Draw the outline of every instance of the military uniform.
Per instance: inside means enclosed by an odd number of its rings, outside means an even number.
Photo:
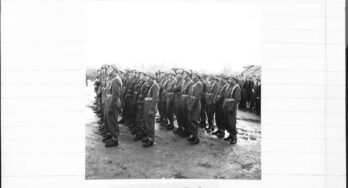
[[[228,85],[229,84],[224,84],[221,82],[220,82],[217,87],[216,97],[214,101],[215,103],[215,115],[216,125],[218,129],[217,131],[212,134],[216,134],[219,138],[223,138],[226,129],[224,124],[223,107],[223,95],[224,91]]]
[[[106,123],[108,130],[112,137],[113,142],[117,142],[119,135],[118,115],[121,109],[121,105],[120,98],[121,94],[122,82],[118,75],[116,77],[108,81],[107,90],[106,108],[105,108],[107,112],[105,117]],[[107,143],[106,142],[106,146],[114,146],[113,144]]]
[[[206,95],[207,87],[207,83],[206,81],[202,79],[201,83],[202,85],[202,90],[200,99],[201,105],[200,118],[200,120],[199,127],[204,128],[205,128],[206,124],[207,117],[206,108]]]
[[[236,119],[238,107],[238,105],[241,99],[241,90],[238,84],[234,84],[232,85],[228,85],[225,90],[223,96],[224,94],[223,108],[223,112],[226,128],[230,135],[228,139],[232,139],[231,142],[233,145],[236,141],[237,130],[236,127]]]
[[[159,97],[160,97],[160,99],[158,105],[159,105],[161,110],[160,112],[162,119],[161,125],[165,125],[164,126],[168,124],[168,120],[167,107],[167,92],[166,88],[168,87],[169,82],[168,78],[164,78],[164,81],[160,87],[160,93],[161,93]]]
[[[137,80],[134,85],[133,90],[133,92],[130,105],[130,124],[131,130],[133,133],[134,135],[136,132],[136,127],[137,129],[136,122],[137,124],[136,119],[138,110],[137,99],[139,94],[138,93],[140,89],[144,82],[144,80],[138,79]]]
[[[193,136],[191,140],[189,141],[194,141],[193,139],[198,142],[198,123],[201,110],[201,99],[203,87],[201,81],[198,81],[192,85],[189,90],[188,115],[188,125],[187,127],[190,134],[191,135]]]
[[[155,80],[151,84],[150,88],[147,94],[144,99],[144,109],[145,123],[145,127],[147,138],[147,139],[144,144],[145,148],[146,146],[150,146],[152,145],[154,141],[155,131],[155,118],[157,111],[157,104],[159,97],[159,86]]]
[[[145,136],[146,138],[145,123],[145,119],[144,112],[145,114],[144,105],[144,99],[150,88],[150,83],[146,82],[144,82],[144,83],[138,91],[139,95],[137,99],[137,108],[138,112],[136,118],[136,137],[132,140],[137,141],[143,139]]]
[[[174,94],[174,90],[173,90],[175,82],[175,79],[171,79],[173,80],[169,80],[165,88],[166,92],[166,118],[168,119],[169,123],[167,127],[168,131],[169,130],[174,128]]]
[[[206,132],[210,132],[214,130],[214,123],[213,125],[215,110],[215,100],[217,96],[218,85],[216,81],[214,79],[207,84],[206,100],[207,104],[206,110],[207,109],[208,126],[206,130],[208,131]]]
[[[178,134],[183,137],[185,137],[189,136],[188,123],[189,122],[188,117],[188,107],[189,91],[192,85],[193,85],[193,81],[190,79],[188,80],[183,82],[181,93],[181,95],[178,114],[178,122],[179,130]]]
[[[172,89],[172,90],[174,93],[174,104],[173,108],[175,116],[177,116],[178,112],[179,105],[181,96],[181,88],[183,79],[182,78],[180,79],[176,78],[175,81],[174,85]]]

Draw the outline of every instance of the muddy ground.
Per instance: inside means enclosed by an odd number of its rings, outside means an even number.
[[[191,146],[186,139],[176,135],[171,131],[163,129],[160,125],[156,124],[155,146],[148,148],[143,148],[141,141],[133,142],[133,137],[126,126],[121,124],[120,128],[119,147],[105,148],[102,138],[99,134],[97,121],[99,120],[91,108],[94,99],[93,84],[89,82],[89,86],[86,89],[86,162],[85,175],[86,179],[127,179],[131,178],[138,179],[153,178],[151,179],[170,178],[211,179],[215,178],[226,179],[261,179],[261,134],[260,117],[248,112],[239,111],[237,124],[238,132],[238,143],[235,145],[231,145],[227,142],[206,133],[201,129],[199,131],[200,144]]]

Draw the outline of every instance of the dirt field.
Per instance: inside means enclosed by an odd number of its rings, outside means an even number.
[[[97,117],[91,108],[94,98],[93,87],[90,82],[86,90],[86,162],[85,175],[86,179],[127,179],[131,178],[138,179],[153,178],[151,179],[170,178],[211,179],[215,178],[228,179],[261,179],[261,135],[260,118],[253,114],[247,112],[239,111],[237,124],[238,132],[238,143],[232,146],[227,142],[214,136],[205,133],[200,128],[199,133],[200,143],[197,145],[190,145],[186,139],[176,135],[171,131],[166,130],[156,124],[155,146],[148,148],[143,148],[141,141],[133,142],[133,137],[126,126],[120,124],[120,130],[119,147],[105,148],[98,130]]]

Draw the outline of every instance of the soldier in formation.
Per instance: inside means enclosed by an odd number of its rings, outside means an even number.
[[[154,145],[155,141],[155,122],[158,122],[163,129],[168,130],[173,130],[173,133],[181,137],[187,138],[188,142],[193,145],[198,144],[200,140],[198,133],[199,128],[228,142],[231,144],[237,144],[237,134],[236,121],[238,108],[239,104],[243,97],[241,93],[241,89],[238,77],[235,75],[225,75],[201,74],[195,71],[177,68],[174,68],[168,71],[144,72],[135,70],[125,69],[124,72],[120,70],[114,65],[104,65],[97,71],[97,78],[95,82],[96,102],[96,112],[100,118],[98,122],[100,126],[99,130],[106,147],[118,146],[119,136],[119,122],[129,128],[130,134],[134,135],[133,141],[142,141],[144,147],[150,147]],[[255,105],[257,110],[260,111],[261,99],[261,86],[259,78],[251,90],[255,93]],[[247,106],[253,102],[248,98]],[[225,132],[229,135],[225,139]],[[122,120],[117,121],[120,115]],[[160,115],[156,120],[156,114]],[[249,92],[249,85],[246,87]]]

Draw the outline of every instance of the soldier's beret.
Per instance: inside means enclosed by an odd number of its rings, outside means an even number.
[[[203,73],[201,74],[202,78],[205,78],[209,75],[207,74]]]
[[[124,70],[125,72],[129,72],[131,70],[129,68],[125,68]]]
[[[145,74],[153,78],[157,78],[156,77],[155,73],[151,72],[148,72]]]

